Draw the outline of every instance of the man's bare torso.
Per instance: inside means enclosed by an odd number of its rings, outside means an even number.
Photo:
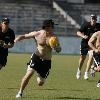
[[[38,31],[36,36],[35,37],[37,45],[37,47],[36,54],[41,57],[41,58],[46,60],[50,60],[52,56],[52,50],[50,46],[49,45],[48,41],[50,37],[51,35],[52,37],[52,33],[45,33],[47,32],[43,30],[39,30],[41,31]]]

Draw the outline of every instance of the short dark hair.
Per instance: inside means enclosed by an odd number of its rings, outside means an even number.
[[[10,21],[9,18],[4,18],[3,17],[2,22],[8,23],[8,25]]]
[[[46,27],[50,27],[50,25],[53,29],[54,27],[54,23],[52,19],[47,19],[49,20],[44,20],[43,22],[42,29],[45,29]]]

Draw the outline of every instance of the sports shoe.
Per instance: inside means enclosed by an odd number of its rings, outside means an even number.
[[[100,83],[97,83],[97,87],[100,87]]]
[[[77,79],[80,79],[81,75],[81,71],[79,70],[78,69],[76,76]]]
[[[100,79],[97,83],[97,87],[100,87]]]
[[[89,76],[88,72],[85,72],[84,77],[85,80],[88,80]]]
[[[17,93],[16,98],[22,98],[22,93],[18,92],[18,95]]]

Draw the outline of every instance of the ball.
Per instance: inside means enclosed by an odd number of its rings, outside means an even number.
[[[53,37],[50,37],[49,42],[50,47],[55,47],[58,43],[58,41],[56,37],[55,36],[51,36]]]

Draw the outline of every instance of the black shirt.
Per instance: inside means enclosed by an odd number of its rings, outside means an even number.
[[[6,43],[5,44],[11,43],[12,44],[14,44],[15,35],[13,30],[9,28],[6,33],[0,32],[0,40],[2,40]],[[8,54],[8,48],[3,48],[5,47],[0,46],[0,54]]]
[[[89,22],[87,22],[83,24],[79,30],[79,31],[84,33],[85,36],[86,34],[89,38],[88,39],[84,39],[83,37],[82,41],[87,43],[88,41],[92,35],[94,33],[98,31],[100,31],[100,24],[98,23],[97,22],[95,26],[91,26],[91,23]]]

